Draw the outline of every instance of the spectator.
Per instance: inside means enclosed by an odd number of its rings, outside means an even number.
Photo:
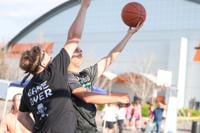
[[[12,102],[12,106],[10,111],[4,118],[1,123],[1,127],[0,129],[1,133],[29,133],[29,131],[18,121],[17,116],[19,112],[19,107],[21,96],[23,94],[17,93],[19,94],[15,94],[13,97]]]
[[[126,106],[126,128],[128,128],[132,127],[132,119],[133,109],[133,105],[132,104],[128,104],[130,105]]]
[[[158,100],[155,102],[157,102],[157,106],[154,110],[153,112],[154,118],[153,123],[154,121],[156,132],[156,133],[160,133],[161,129],[161,126],[163,117],[163,113],[166,107],[166,105]]]
[[[134,102],[133,107],[132,120],[133,126],[137,129],[135,130],[139,130],[137,131],[141,130],[141,120],[142,116],[141,109],[141,103],[139,99],[138,99]]]
[[[115,133],[115,129],[117,122],[117,118],[118,108],[116,104],[106,104],[108,105],[104,107],[103,112],[104,116],[103,114],[103,122],[104,120],[103,129],[105,130],[102,130],[106,133]]]
[[[117,121],[119,132],[120,133],[122,133],[123,132],[124,122],[126,114],[126,110],[124,106],[124,105],[119,103],[118,105],[119,109],[117,115]]]
[[[146,124],[147,124],[145,129],[145,133],[152,133],[154,129],[155,126],[153,122],[154,120],[154,113],[153,115],[154,108],[153,104],[149,103],[150,107],[149,108],[149,115],[148,120]]]

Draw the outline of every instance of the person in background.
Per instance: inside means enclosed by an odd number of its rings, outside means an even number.
[[[142,117],[141,106],[141,102],[139,98],[138,99],[137,98],[133,104],[133,108],[132,119],[133,126],[137,129],[135,130],[139,131],[141,130],[141,121]]]
[[[117,119],[118,113],[118,109],[119,109],[117,105],[118,104],[108,104],[104,107],[103,112],[103,133],[116,133]]]
[[[156,101],[157,106],[153,111],[154,121],[153,119],[154,126],[155,124],[156,133],[160,133],[161,129],[161,126],[163,117],[163,113],[166,107],[165,103],[164,103],[158,99]]]
[[[155,107],[154,106],[152,103],[148,103],[149,105],[149,116],[147,122],[146,121],[145,133],[152,133],[154,129],[155,126],[153,122],[154,120],[154,116],[153,112]]]
[[[154,105],[150,103],[149,112],[149,121],[152,121],[153,123],[154,118],[154,114],[153,113],[154,109]]]
[[[126,106],[126,128],[128,128],[128,129],[132,127],[132,119],[133,109],[133,105],[132,104],[128,104],[130,105]]]
[[[31,133],[18,121],[17,117],[19,112],[19,107],[20,101],[22,94],[18,93],[19,94],[15,94],[13,97],[12,102],[12,106],[10,111],[3,119],[1,123],[0,129],[0,133]]]
[[[118,103],[118,109],[119,107],[117,115],[117,121],[119,132],[120,133],[122,133],[123,132],[124,124],[126,113],[125,105],[120,103]]]

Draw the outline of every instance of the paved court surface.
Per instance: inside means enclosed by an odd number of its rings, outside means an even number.
[[[177,123],[177,133],[191,133],[191,126],[192,128],[191,123],[191,121],[181,121]],[[99,131],[99,133],[102,133],[102,124],[101,126],[102,121],[100,117],[100,113],[98,111],[97,113],[97,117],[96,117],[98,129]],[[4,104],[4,102],[0,100],[0,119],[2,116]],[[143,133],[141,132],[135,131],[131,129],[126,129],[122,132],[125,133]],[[9,109],[11,104],[10,103],[12,102],[9,102],[8,106],[9,105],[9,107],[7,108],[7,112]]]

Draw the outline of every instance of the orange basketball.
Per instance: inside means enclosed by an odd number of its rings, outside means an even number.
[[[135,2],[131,2],[127,4],[123,7],[121,14],[122,19],[125,24],[131,27],[136,27],[139,21],[140,22],[144,22],[146,18],[146,11],[142,4]]]

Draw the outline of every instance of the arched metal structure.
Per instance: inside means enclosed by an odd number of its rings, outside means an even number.
[[[8,50],[11,47],[17,42],[21,39],[26,35],[32,31],[33,29],[37,27],[41,24],[45,22],[49,19],[60,13],[65,10],[73,7],[79,4],[80,2],[80,0],[67,0],[69,1],[65,2],[62,4],[54,8],[43,15],[34,21],[22,30],[13,38],[9,41],[6,47]]]

